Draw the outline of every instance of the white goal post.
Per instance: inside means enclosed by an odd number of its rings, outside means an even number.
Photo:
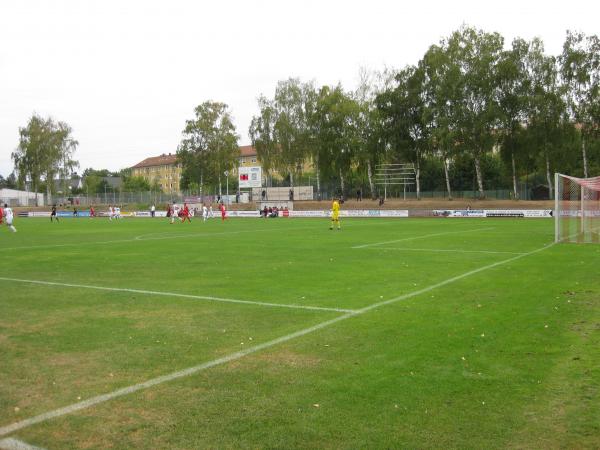
[[[555,242],[592,243],[600,243],[600,177],[588,178],[579,178],[557,173],[555,173]]]

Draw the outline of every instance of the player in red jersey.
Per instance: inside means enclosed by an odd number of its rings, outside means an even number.
[[[189,207],[188,207],[187,203],[184,203],[184,205],[181,216],[182,222],[185,222],[186,219],[191,223]]]
[[[90,212],[89,210],[90,216],[90,218],[96,217],[95,211],[93,206],[90,206]]]
[[[0,207],[0,226],[3,222],[3,210],[1,206]]]
[[[221,212],[222,221],[223,221],[227,218],[226,213],[226,208],[224,204],[222,203],[220,203],[219,208]]]

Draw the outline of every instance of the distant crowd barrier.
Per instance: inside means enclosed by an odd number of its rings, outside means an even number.
[[[377,217],[390,218],[427,217],[452,218],[497,218],[502,217],[511,218],[553,218],[553,210],[528,209],[502,210],[412,210],[355,210],[349,209],[340,211],[340,217],[377,218]],[[310,217],[326,218],[331,216],[331,210],[279,210],[279,218]],[[249,218],[258,218],[262,217],[259,210],[232,210],[227,212],[228,217]],[[80,211],[75,216],[72,211],[58,211],[57,216],[63,218],[90,218],[90,211]],[[121,217],[151,218],[151,213],[147,211],[122,211]],[[50,217],[50,212],[32,211],[34,212],[20,212],[19,217]],[[166,211],[155,211],[155,218],[166,218]],[[108,211],[98,211],[96,217],[108,217]],[[214,217],[221,213],[215,210]]]

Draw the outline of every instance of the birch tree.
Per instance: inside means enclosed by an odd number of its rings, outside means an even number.
[[[239,155],[238,136],[227,105],[219,102],[207,101],[195,108],[195,118],[186,121],[186,125],[183,131],[183,137],[177,152],[178,159],[182,165],[182,174],[181,187],[186,188],[193,182],[199,183],[201,190],[204,183],[217,186],[221,196],[222,180],[225,171],[231,171],[236,165]]]
[[[460,71],[461,102],[455,106],[457,115],[456,132],[460,147],[464,151],[470,153],[474,162],[478,189],[480,198],[484,197],[484,183],[481,163],[482,157],[492,149],[496,141],[498,120],[497,89],[497,66],[503,47],[503,37],[497,33],[487,33],[467,27],[463,27],[458,31],[454,32],[447,42],[451,56]]]
[[[591,140],[598,135],[600,127],[600,40],[597,35],[587,36],[582,33],[568,31],[560,59],[562,76],[568,88],[567,93],[567,100],[571,116],[581,127],[581,151],[584,177],[588,178],[588,155],[587,146]]]
[[[51,202],[51,197],[55,190],[54,179],[59,174],[65,179],[69,178],[73,170],[79,165],[74,156],[78,143],[72,136],[72,128],[64,122],[57,122],[50,118],[45,119],[34,114],[25,127],[19,129],[20,138],[18,148],[11,154],[18,177],[18,184],[22,189],[29,181],[31,185],[31,191],[39,192],[43,180],[45,183],[48,202]]]
[[[518,153],[522,149],[520,136],[523,132],[523,125],[526,121],[531,83],[528,74],[526,63],[530,45],[522,39],[515,39],[512,43],[512,48],[502,53],[498,66],[498,101],[500,109],[500,134],[501,154],[509,165],[512,173],[513,198],[518,200],[517,167]]]

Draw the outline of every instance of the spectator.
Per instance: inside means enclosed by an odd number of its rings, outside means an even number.
[[[362,201],[362,190],[359,188],[357,191],[357,198],[356,196],[357,201]]]
[[[292,187],[289,191],[289,200],[292,201],[294,200],[294,191]]]

